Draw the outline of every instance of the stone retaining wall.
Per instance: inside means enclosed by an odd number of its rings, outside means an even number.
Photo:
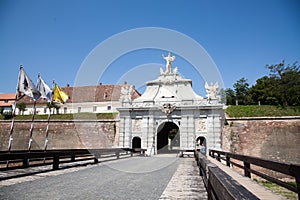
[[[257,119],[249,118],[247,119],[227,119],[228,125],[225,125],[222,134],[222,149],[226,151],[269,159],[300,164],[300,118],[285,119],[279,118],[265,119],[267,118]],[[119,132],[119,122],[116,120],[107,120],[105,121],[51,121],[49,128],[49,138],[48,149],[90,148],[106,148],[118,146]],[[16,121],[13,136],[12,150],[26,150],[28,146],[31,122],[29,121]],[[43,149],[45,141],[47,121],[35,121],[33,135],[32,149]],[[11,122],[2,120],[0,123],[0,150],[7,150],[9,137],[9,133]]]
[[[233,119],[227,119],[228,125],[225,125],[222,134],[222,149],[225,151],[252,156],[259,157],[267,159],[300,164],[300,118],[294,117],[289,118],[255,118]]]
[[[51,121],[49,126],[48,145],[48,149],[63,149],[86,148],[107,148],[111,147],[116,146],[117,142],[115,135],[118,134],[117,128],[118,122],[115,120],[108,120],[104,121]],[[30,133],[31,121],[15,121],[14,129],[13,134],[13,141],[11,150],[27,150],[28,146],[29,138]],[[32,138],[33,140],[31,150],[39,150],[44,149],[47,121],[35,121],[34,126],[33,134]],[[7,150],[8,146],[9,137],[11,122],[9,121],[0,121],[0,150]]]

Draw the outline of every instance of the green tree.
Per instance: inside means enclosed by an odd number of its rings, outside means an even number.
[[[252,102],[256,104],[261,103],[259,104],[268,105],[279,105],[278,100],[277,96],[278,96],[276,88],[278,87],[278,81],[273,77],[263,76],[265,77],[260,78],[256,80],[256,84],[251,87],[248,92],[252,99]]]
[[[235,96],[238,103],[239,104],[245,105],[250,103],[251,101],[251,99],[248,94],[249,86],[249,85],[246,78],[245,80],[244,76],[243,78],[239,79],[233,86],[235,90]]]
[[[2,107],[0,107],[0,113],[2,116],[4,108]]]
[[[229,105],[235,105],[235,92],[230,88],[229,88],[225,90],[226,98],[226,104]]]
[[[290,64],[286,65],[284,59],[283,61],[277,64],[270,65],[266,65],[266,66],[270,71],[270,76],[273,80],[273,85],[271,86],[275,91],[274,90],[274,95],[269,97],[270,98],[276,98],[276,99],[280,105],[285,106],[300,105],[300,66],[295,61],[291,66]]]
[[[19,110],[19,114],[20,114],[24,115],[24,111],[26,111],[26,104],[23,102],[20,103],[16,105],[18,106],[16,106]]]
[[[56,110],[56,113],[59,114],[59,111],[60,107],[61,106],[57,105],[57,103],[56,103],[52,101],[47,103],[47,109],[48,107],[50,114],[52,109],[52,113],[54,114],[54,110]]]

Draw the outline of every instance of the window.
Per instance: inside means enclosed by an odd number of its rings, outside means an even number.
[[[67,107],[64,107],[64,114],[67,114]]]
[[[111,110],[111,105],[108,105],[107,108],[107,110]]]
[[[81,107],[78,107],[78,113],[82,112],[81,111]]]
[[[8,103],[8,100],[4,100],[4,103]]]
[[[96,112],[97,110],[97,106],[93,106],[93,112]]]
[[[47,107],[44,107],[44,113],[48,112],[47,111]]]
[[[105,100],[108,96],[107,92],[105,92],[104,94],[104,98]]]

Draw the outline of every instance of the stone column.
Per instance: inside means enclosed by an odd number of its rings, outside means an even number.
[[[125,148],[131,148],[132,131],[132,121],[130,117],[131,116],[125,116],[124,119],[124,131],[125,135],[123,135],[123,141],[124,139],[123,143]]]
[[[214,114],[208,115],[207,120],[207,136],[208,134],[207,143],[207,149],[221,149],[221,122],[220,117],[222,117],[218,114],[212,113]]]
[[[189,117],[185,115],[183,117],[182,115],[180,130],[180,149],[183,150],[187,149],[188,147],[188,132],[189,122],[190,124],[189,119]]]
[[[125,147],[125,120],[126,122],[125,117],[120,117],[119,130],[119,147]]]
[[[188,116],[187,117],[188,124],[187,127],[187,149],[191,150],[195,149],[195,121],[194,116],[190,115]]]

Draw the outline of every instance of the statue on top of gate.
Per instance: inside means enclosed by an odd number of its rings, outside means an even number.
[[[166,69],[165,74],[172,74],[172,63],[175,59],[176,58],[175,56],[171,56],[171,55],[169,51],[168,56],[164,57],[166,56],[162,55],[163,59],[166,60]],[[161,75],[163,71],[161,68]]]
[[[211,83],[210,86],[206,81],[205,86],[205,87],[207,94],[208,95],[206,95],[209,101],[214,99],[218,99],[218,90],[219,86],[217,81],[215,84]]]

